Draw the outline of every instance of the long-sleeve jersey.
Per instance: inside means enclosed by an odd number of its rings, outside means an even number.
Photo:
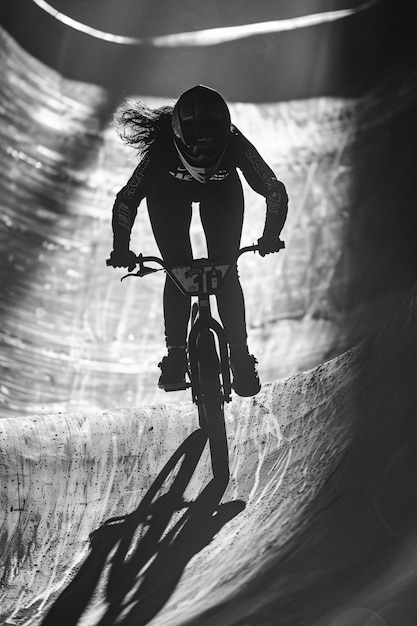
[[[247,138],[234,126],[232,126],[228,144],[218,170],[214,173],[209,182],[219,183],[227,177],[239,169],[252,189],[266,198],[266,216],[263,234],[272,237],[279,237],[287,216],[288,206],[288,198],[284,184],[278,180],[274,173]],[[195,180],[183,166],[173,144],[167,148],[166,142],[162,148],[157,139],[137,166],[128,182],[117,194],[113,208],[112,224],[114,237],[114,249],[125,249],[129,247],[130,235],[137,213],[137,209],[140,203],[146,196],[158,172],[165,170],[185,185],[204,185]]]

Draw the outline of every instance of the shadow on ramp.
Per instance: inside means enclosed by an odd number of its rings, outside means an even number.
[[[115,624],[146,625],[166,604],[176,587],[184,570],[191,558],[209,544],[221,528],[246,508],[242,499],[220,504],[228,482],[213,478],[193,502],[186,502],[184,494],[203,452],[207,439],[203,430],[197,430],[190,435],[173,454],[152,485],[136,510],[129,515],[111,518],[90,535],[91,551],[72,581],[56,600],[43,621],[41,626],[74,626],[88,608],[91,601],[99,594],[106,610],[93,622],[101,626]]]

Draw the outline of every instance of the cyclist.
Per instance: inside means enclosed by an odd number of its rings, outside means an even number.
[[[241,182],[237,171],[238,167],[252,189],[266,198],[266,218],[262,236],[258,240],[261,256],[279,251],[279,237],[287,216],[288,199],[285,188],[246,137],[232,124],[227,103],[217,91],[202,85],[197,85],[184,92],[174,105],[153,109],[138,100],[128,100],[115,112],[114,121],[119,134],[127,144],[136,148],[141,159],[129,181],[117,194],[113,208],[112,224],[114,248],[110,257],[112,266],[135,268],[134,253],[129,249],[131,232],[140,202],[146,198],[152,230],[162,257],[166,262],[185,263],[193,258],[190,237],[190,227],[193,201],[199,203],[200,217],[207,245],[208,258],[229,259],[239,250],[244,210],[244,200]],[[254,356],[248,352],[244,298],[236,268],[229,279],[226,287],[217,297],[218,310],[230,348],[230,361],[235,392],[242,396],[254,396],[261,387]],[[182,294],[167,276],[164,289],[163,302],[167,354],[159,364],[161,371],[158,386],[167,391],[184,389],[187,368],[186,341],[191,299]]]

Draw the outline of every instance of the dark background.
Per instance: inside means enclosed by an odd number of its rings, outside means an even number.
[[[105,86],[116,98],[126,92],[168,97],[176,96],[187,86],[198,82],[206,83],[218,89],[231,101],[272,102],[321,96],[355,97],[369,89],[391,68],[398,66],[414,66],[417,47],[412,15],[413,3],[406,0],[382,0],[369,8],[352,16],[317,26],[255,36],[215,46],[203,47],[157,48],[145,44],[134,46],[106,42],[68,27],[43,11],[31,0],[2,0],[0,12],[0,22],[27,51],[68,78]],[[86,25],[113,34],[142,38],[227,26],[293,18],[316,13],[353,8],[365,4],[346,0],[261,0],[256,2],[245,0],[187,0],[175,3],[166,0],[150,3],[145,0],[87,0],[82,2],[70,0],[53,0],[50,4],[66,15]]]

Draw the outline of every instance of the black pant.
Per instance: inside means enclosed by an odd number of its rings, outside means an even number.
[[[206,240],[208,257],[214,259],[228,259],[239,250],[243,222],[244,202],[242,186],[237,173],[231,174],[223,180],[204,184],[192,181],[182,181],[173,177],[168,171],[158,174],[147,195],[147,203],[151,224],[155,239],[163,259],[169,262],[186,262],[193,258],[190,236],[190,227],[192,215],[192,202],[200,202],[200,217]],[[223,290],[217,296],[218,310],[229,344],[241,344],[247,342],[244,297],[236,269],[230,276]],[[166,342],[168,346],[185,345],[190,311],[191,299],[180,292],[171,279],[167,276],[164,291],[164,311]]]

